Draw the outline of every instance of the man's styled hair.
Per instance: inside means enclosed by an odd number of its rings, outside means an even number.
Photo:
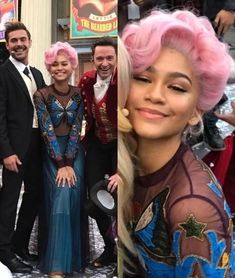
[[[116,55],[117,53],[117,43],[116,39],[112,39],[112,38],[108,36],[103,36],[105,37],[102,37],[98,39],[93,43],[91,48],[92,52],[92,56],[94,56],[95,50],[96,47],[99,46],[112,46],[115,50]]]
[[[25,30],[27,34],[29,40],[31,39],[31,35],[29,31],[26,27],[22,22],[12,21],[14,22],[7,22],[5,25],[5,39],[7,43],[9,40],[9,33],[10,33],[17,30]]]

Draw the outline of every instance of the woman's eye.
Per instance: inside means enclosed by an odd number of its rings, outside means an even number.
[[[172,85],[168,87],[176,91],[183,92],[187,92],[187,90],[179,86],[175,85]]]
[[[149,78],[138,76],[134,76],[133,79],[137,81],[147,83],[151,83],[151,80],[147,79]]]

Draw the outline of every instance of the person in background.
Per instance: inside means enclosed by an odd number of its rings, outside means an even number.
[[[234,173],[235,169],[235,141],[234,139],[235,133],[234,129],[233,132],[225,137],[224,140],[226,148],[224,151],[218,152],[214,152],[212,151],[208,153],[203,157],[203,161],[209,166],[219,181],[221,185],[228,204],[231,210],[233,217],[233,223],[235,223],[235,189],[234,191],[235,185],[235,177]],[[235,102],[231,101],[232,112],[228,113],[228,112],[224,114],[222,113],[215,112],[219,119],[225,121],[235,127]]]
[[[209,0],[205,1],[202,1],[202,14],[208,17],[213,26],[219,40],[224,41],[224,36],[235,23],[235,1],[231,0],[225,0],[221,1],[217,0]],[[218,118],[214,112],[218,109],[220,105],[224,103],[227,99],[227,96],[224,94],[218,103],[209,111],[204,115],[203,119],[204,125],[204,129],[203,136],[206,143],[210,150],[219,151],[225,149],[224,141],[216,124],[218,120]]]
[[[88,72],[84,73],[80,80],[79,85],[85,105],[86,133],[83,140],[87,147],[85,173],[87,187],[89,193],[94,185],[98,182],[103,179],[105,175],[109,175],[108,191],[115,192],[117,185],[117,177],[116,173],[117,169],[117,82],[116,71],[117,45],[115,40],[109,37],[103,37],[95,41],[92,47],[92,59],[96,69]],[[104,241],[104,252],[91,264],[95,267],[101,267],[112,262],[116,262],[115,243],[111,227],[112,225],[111,218],[95,205],[91,198],[88,203],[88,211],[90,216],[96,220],[100,232]]]
[[[80,142],[80,136],[84,109],[83,102],[79,89],[69,84],[70,77],[78,64],[77,54],[74,48],[67,43],[57,42],[50,47],[45,53],[45,64],[47,69],[54,81],[53,84],[37,91],[34,96],[35,105],[39,121],[41,132],[45,143],[44,150],[43,166],[44,182],[44,199],[47,234],[45,248],[42,252],[40,263],[40,270],[44,273],[48,273],[51,278],[65,277],[62,275],[76,271],[80,271],[83,266],[81,235],[81,208],[84,204],[84,159],[85,157],[83,147]]]
[[[2,187],[0,193],[0,261],[8,267],[12,272],[29,273],[33,270],[29,264],[24,263],[14,255],[16,254],[24,260],[29,261],[32,259],[28,250],[28,246],[31,232],[38,210],[41,199],[42,185],[41,158],[41,140],[38,122],[33,102],[33,94],[36,90],[45,86],[42,74],[39,70],[33,67],[29,66],[28,55],[32,43],[30,33],[24,24],[20,22],[9,22],[6,26],[5,34],[6,46],[11,56],[0,67],[0,156],[3,164],[2,181]],[[24,182],[24,192],[18,216],[15,233],[14,234],[17,206],[21,190],[22,182]]]
[[[137,23],[128,24],[123,31],[122,40],[129,54],[133,75],[128,92],[120,92],[118,99],[127,99],[124,108],[123,113],[131,125],[123,132],[124,140],[120,141],[129,152],[134,168],[135,178],[132,186],[128,185],[119,192],[124,194],[127,208],[132,204],[131,214],[123,215],[126,226],[129,231],[138,255],[145,271],[146,277],[156,277],[156,272],[159,277],[233,277],[235,273],[235,255],[233,246],[231,214],[218,181],[202,161],[198,159],[182,141],[184,133],[189,132],[195,128],[201,120],[201,115],[215,105],[222,96],[230,71],[231,58],[228,53],[225,45],[217,39],[210,23],[206,18],[198,17],[188,11],[176,11],[172,13],[155,11]],[[122,177],[124,184],[132,181],[132,179],[126,171]],[[122,169],[129,166],[123,161]],[[128,248],[132,246],[126,242],[124,247]],[[214,59],[215,54],[218,59]]]
[[[233,101],[231,102],[232,112],[226,114],[222,114],[217,112],[215,112],[216,116],[220,119],[227,122],[228,123],[234,126],[235,126],[235,101]]]

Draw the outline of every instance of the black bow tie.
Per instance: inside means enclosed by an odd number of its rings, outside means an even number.
[[[31,81],[31,78],[29,74],[30,74],[28,68],[26,66],[23,72]]]

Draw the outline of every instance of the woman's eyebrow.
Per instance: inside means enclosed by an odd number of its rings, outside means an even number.
[[[171,78],[184,78],[188,80],[191,85],[192,85],[192,81],[190,77],[186,74],[181,72],[170,72],[166,74],[168,75],[166,76],[169,76]],[[150,67],[145,70],[151,73],[155,73],[159,71],[155,68],[156,67],[151,66]]]

